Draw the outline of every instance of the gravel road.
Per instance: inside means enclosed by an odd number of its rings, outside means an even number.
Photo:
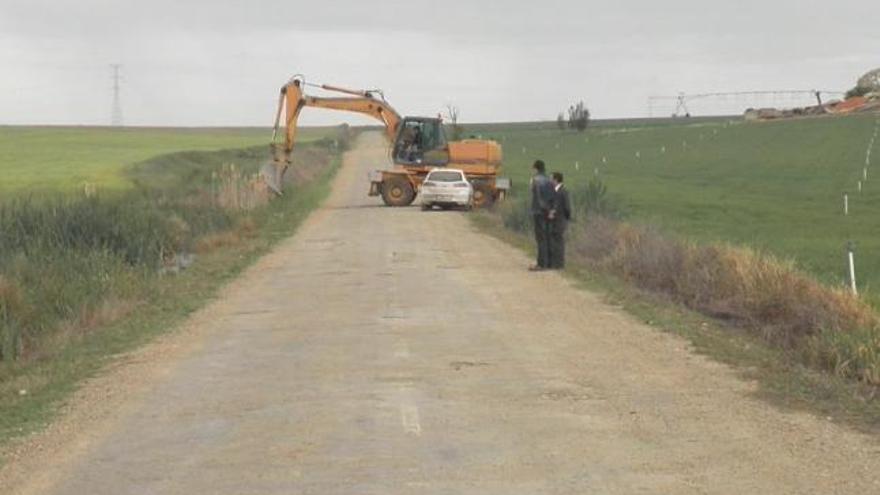
[[[381,134],[362,134],[336,179],[330,199],[289,238],[244,274],[181,330],[126,357],[82,389],[57,423],[22,446],[0,475],[0,492],[31,494],[500,494],[793,494],[880,493],[880,442],[806,413],[783,412],[754,397],[755,385],[738,378],[730,369],[693,353],[685,341],[650,328],[555,273],[527,273],[528,258],[519,251],[474,230],[463,213],[383,208],[378,199],[366,197],[366,172],[387,162]]]

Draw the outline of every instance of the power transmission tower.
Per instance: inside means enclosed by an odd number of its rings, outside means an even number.
[[[113,72],[112,76],[113,80],[113,103],[112,110],[111,125],[118,127],[123,125],[123,117],[120,93],[120,81],[121,79],[120,72],[122,65],[120,64],[111,64],[110,66]]]

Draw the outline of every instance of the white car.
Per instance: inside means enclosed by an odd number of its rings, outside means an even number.
[[[435,205],[445,209],[456,207],[469,209],[473,206],[474,190],[472,184],[468,181],[463,171],[458,169],[436,168],[429,172],[420,187],[422,210],[429,210]]]

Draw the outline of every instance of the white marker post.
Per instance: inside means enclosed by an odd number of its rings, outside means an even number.
[[[575,163],[575,170],[579,171],[579,163],[577,160]]]
[[[862,181],[858,181],[858,192],[862,193]]]
[[[863,180],[867,181],[867,167],[863,168]]]
[[[603,156],[602,161],[603,164],[606,164],[607,162],[607,157]]]
[[[851,290],[854,295],[858,295],[855,272],[854,261],[854,249],[852,241],[847,243],[848,261],[848,265],[850,286]]]
[[[848,215],[848,194],[844,193],[844,197],[843,195],[844,201],[844,212],[845,216]]]

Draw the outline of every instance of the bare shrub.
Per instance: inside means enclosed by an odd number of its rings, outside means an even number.
[[[588,221],[574,224],[571,231],[569,251],[575,261],[588,264],[618,275],[640,288],[666,295],[699,312],[734,322],[755,332],[771,344],[790,350],[802,350],[810,364],[874,384],[880,384],[880,331],[876,314],[868,305],[844,289],[825,286],[797,269],[792,262],[746,248],[723,245],[700,246],[664,235],[655,228],[622,223],[600,216],[591,216]]]
[[[533,221],[528,202],[523,198],[516,198],[497,204],[497,210],[501,217],[505,227],[516,232],[525,233],[531,231]]]
[[[601,179],[594,177],[585,185],[571,189],[573,208],[577,216],[601,216],[616,219],[622,219],[624,216],[624,211],[618,200],[609,194],[605,183]]]
[[[618,224],[605,216],[597,215],[592,215],[584,222],[575,222],[571,227],[569,252],[572,257],[578,261],[587,262],[594,265],[602,262],[613,253],[617,245],[618,234],[617,229]]]
[[[671,293],[677,292],[677,279],[680,275],[684,261],[684,246],[666,238],[654,229],[636,227],[629,225],[622,225],[618,230],[618,241],[614,251],[608,258],[607,262],[615,271],[642,288]]]
[[[824,286],[797,269],[792,262],[745,248],[726,246],[707,246],[692,249],[682,273],[678,295],[685,304],[708,314],[738,320],[760,329],[764,338],[789,348],[795,346],[804,338],[824,329],[838,331],[872,325],[875,317],[870,308],[847,292]]]

